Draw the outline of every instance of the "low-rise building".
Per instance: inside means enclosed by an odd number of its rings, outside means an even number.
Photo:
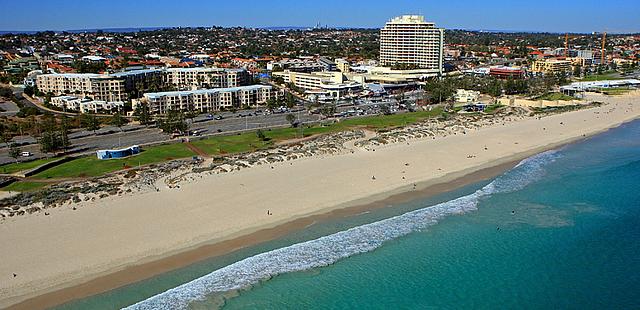
[[[571,70],[571,62],[567,60],[549,59],[542,60],[538,60],[534,61],[531,67],[531,71],[537,73],[551,74],[566,73]]]
[[[346,81],[342,72],[317,72],[309,73],[293,72],[288,70],[283,72],[274,72],[272,76],[282,77],[285,83],[290,83],[303,90],[308,94],[317,95],[315,96],[321,95],[338,100],[350,93],[358,91],[363,89],[362,83]]]
[[[19,73],[25,71],[29,71],[41,69],[38,60],[34,57],[25,57],[9,61],[3,68],[6,73]]]
[[[273,71],[276,70],[286,70],[294,72],[313,72],[325,70],[327,69],[326,65],[321,63],[314,59],[300,59],[296,58],[294,59],[285,59],[278,61],[272,61],[267,64],[267,70]]]
[[[120,101],[110,101],[94,100],[87,98],[82,99],[78,97],[65,95],[51,98],[50,104],[55,107],[69,112],[73,111],[83,113],[90,113],[94,114],[105,113],[109,114],[115,111],[122,111],[124,108],[124,102]]]
[[[523,78],[525,74],[524,70],[523,69],[519,67],[514,67],[500,66],[498,67],[494,67],[490,68],[489,75],[495,77],[499,79],[516,79]]]
[[[454,98],[455,102],[460,103],[473,103],[478,101],[480,94],[480,92],[478,91],[461,89],[457,89],[456,94],[455,92]]]
[[[340,72],[345,73],[349,73],[350,71],[350,64],[347,60],[343,59],[335,59],[336,67]]]
[[[206,89],[187,91],[180,91],[149,93],[145,93],[141,99],[132,101],[134,111],[138,105],[146,104],[149,108],[150,112],[156,114],[164,114],[172,110],[185,111],[213,112],[223,110],[253,107],[265,104],[271,98],[278,95],[271,86],[261,85],[246,86],[229,88]]]

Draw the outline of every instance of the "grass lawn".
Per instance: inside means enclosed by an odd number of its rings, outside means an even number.
[[[552,101],[563,100],[567,101],[574,100],[575,98],[571,96],[566,95],[561,93],[555,92],[551,92],[537,98],[539,100],[547,100]]]
[[[161,162],[173,159],[185,158],[190,157],[196,154],[180,142],[175,144],[169,144],[144,148],[140,154],[127,158],[122,159],[100,160],[93,156],[82,157],[51,168],[35,175],[34,178],[46,179],[51,178],[94,177],[126,168]]]
[[[611,73],[607,73],[592,75],[588,75],[581,79],[578,80],[581,81],[591,81],[610,80],[618,80],[625,79],[624,77],[620,77],[617,73],[613,72],[609,72]]]
[[[268,138],[265,142],[258,138],[255,131],[235,135],[217,136],[191,142],[193,145],[210,155],[223,155],[254,151],[270,147],[277,142],[319,134],[338,132],[356,128],[368,128],[374,130],[382,130],[402,126],[410,125],[429,118],[440,116],[444,111],[440,108],[436,108],[431,111],[423,111],[399,114],[363,117],[345,120],[331,124],[300,128],[283,128],[263,130],[264,135]],[[146,148],[138,155],[128,158],[122,159],[100,160],[93,156],[82,157],[51,168],[37,174],[32,178],[41,179],[85,177],[95,177],[126,168],[167,161],[173,159],[185,158],[197,155],[183,144],[178,143],[157,146]]]
[[[344,131],[355,128],[360,128],[364,127],[374,130],[381,130],[396,127],[410,125],[425,119],[435,117],[442,114],[442,109],[438,108],[431,111],[424,111],[390,115],[385,115],[373,116],[349,119],[339,122],[327,125],[316,125],[311,127],[295,128],[285,128],[269,129],[263,130],[264,135],[270,140],[264,142],[258,138],[255,132],[251,132],[227,136],[216,136],[192,142],[192,144],[210,155],[219,155],[239,153],[259,150],[272,146],[274,143],[297,138],[307,137],[313,135],[330,133]]]
[[[32,169],[43,164],[59,159],[60,158],[45,158],[27,162],[15,163],[0,166],[0,173],[6,174],[10,174],[26,170]]]
[[[37,182],[22,181],[18,181],[0,189],[0,190],[5,191],[22,192],[26,192],[38,190],[48,185],[47,183]]]
[[[376,130],[382,130],[402,126],[410,125],[429,118],[440,116],[444,111],[440,108],[436,108],[431,111],[422,111],[390,115],[372,116],[345,120],[335,125],[340,126],[343,130],[357,127],[364,127]]]
[[[192,142],[193,145],[210,155],[218,155],[239,153],[257,150],[271,145],[272,141],[263,141],[258,138],[255,132],[248,133],[244,133],[236,135],[224,136],[217,136]],[[264,131],[265,136],[269,137],[269,131]]]
[[[633,89],[621,88],[602,88],[598,90],[607,95],[622,95],[627,93],[631,91]]]
[[[504,106],[503,105],[497,104],[493,104],[488,106],[487,106],[484,111],[485,113],[489,113],[489,114],[493,113],[500,108]]]

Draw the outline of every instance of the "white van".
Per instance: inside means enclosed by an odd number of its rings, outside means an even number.
[[[29,157],[33,155],[31,152],[25,151],[23,152],[21,152],[21,156],[24,157]]]

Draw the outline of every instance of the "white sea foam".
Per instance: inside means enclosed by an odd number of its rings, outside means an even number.
[[[330,265],[341,259],[357,254],[371,251],[379,247],[385,242],[426,228],[437,223],[441,219],[449,215],[462,214],[477,209],[478,201],[494,193],[505,193],[519,190],[544,176],[544,166],[559,156],[556,151],[550,151],[528,158],[484,187],[471,194],[433,206],[417,210],[369,224],[356,227],[320,238],[259,254],[234,263],[211,273],[127,307],[126,309],[184,309],[193,301],[204,299],[207,295],[218,292],[224,292],[244,288],[283,273],[299,271]]]

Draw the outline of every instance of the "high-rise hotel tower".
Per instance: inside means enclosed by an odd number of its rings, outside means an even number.
[[[424,16],[412,15],[406,15],[394,18],[386,23],[385,27],[381,29],[380,42],[380,61],[383,66],[393,66],[411,68],[429,69],[442,75],[443,67],[444,29],[436,28],[434,23],[430,22],[426,22]]]

